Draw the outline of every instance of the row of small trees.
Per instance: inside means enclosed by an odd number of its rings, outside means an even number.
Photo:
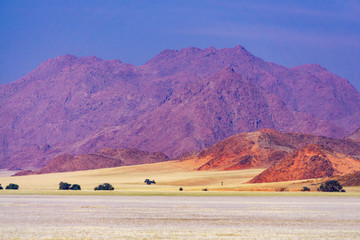
[[[324,183],[323,182],[317,190],[323,192],[345,192],[345,191],[339,182],[335,180],[331,180]],[[81,190],[81,186],[78,184],[74,184],[72,185],[68,183],[64,182],[60,182],[59,185],[59,190]],[[111,184],[107,183],[103,183],[94,188],[95,191],[100,190],[114,190],[114,188]],[[4,189],[9,189],[18,190],[19,188],[18,184],[11,183]],[[155,180],[149,181],[151,180],[147,179],[145,181],[146,184],[156,184]],[[303,187],[301,191],[310,191],[310,188],[306,187]],[[0,190],[3,190],[3,188],[0,183]],[[184,190],[182,189],[184,188],[180,187],[180,191]],[[203,191],[207,191],[207,187],[206,189],[203,189]]]
[[[68,183],[64,182],[60,182],[59,185],[59,190],[81,190],[81,186],[77,184],[74,184],[72,185]],[[95,192],[97,190],[114,190],[114,188],[111,184],[107,183],[104,183],[94,188]]]
[[[4,189],[10,190],[8,189],[17,190],[19,189],[19,186],[17,184],[11,183]],[[0,183],[0,190],[3,190],[3,188]]]
[[[71,185],[71,184],[64,182],[60,182],[59,185],[59,190],[81,190],[81,186],[80,185],[76,184]]]

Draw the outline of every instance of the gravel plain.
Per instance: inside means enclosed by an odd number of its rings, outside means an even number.
[[[354,197],[260,197],[255,196],[247,197],[188,197],[146,196],[56,196],[0,195],[0,239],[360,239],[360,197]]]

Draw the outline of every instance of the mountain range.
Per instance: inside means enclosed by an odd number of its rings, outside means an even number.
[[[94,153],[105,147],[116,149],[125,148],[134,148],[149,152],[163,152],[172,159],[189,151],[200,151],[218,142],[236,134],[268,128],[283,132],[299,132],[340,139],[346,137],[360,127],[360,94],[347,80],[338,76],[315,64],[310,64],[289,68],[265,61],[253,55],[241,46],[231,48],[218,49],[212,48],[200,49],[192,47],[179,50],[165,50],[143,65],[137,66],[115,60],[104,60],[94,57],[78,57],[67,55],[48,60],[19,80],[0,86],[0,168],[17,169],[38,169],[48,164],[51,159],[61,154],[79,155]]]
[[[189,169],[193,171],[221,171],[260,168],[267,169],[251,180],[250,183],[257,183],[301,180],[305,179],[337,177],[360,172],[360,143],[350,138],[344,139],[336,139],[308,134],[279,132],[272,129],[263,129],[255,132],[243,133],[232,136],[198,152],[187,153],[170,163],[182,169]],[[163,153],[149,153],[133,149],[117,149],[105,148],[95,153],[76,156],[66,154],[60,155],[51,160],[47,165],[35,171],[25,170],[18,172],[16,176],[57,172],[85,170],[148,163],[168,161],[169,160]]]

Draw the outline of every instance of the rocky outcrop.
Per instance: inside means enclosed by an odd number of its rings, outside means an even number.
[[[276,164],[270,167],[250,181],[250,183],[278,182],[285,181],[290,181],[306,179],[321,178],[325,178],[348,174],[360,170],[360,159],[353,158],[347,155],[341,154],[323,146],[313,144],[304,147],[290,155]]]
[[[193,165],[195,170],[233,170],[255,168],[267,168],[281,161],[296,151],[310,144],[316,144],[321,145],[332,151],[351,156],[358,159],[360,155],[360,145],[354,141],[328,138],[309,134],[280,132],[272,129],[263,129],[255,132],[245,133],[238,134],[217,143],[206,149],[195,154],[195,153],[188,156],[184,156],[180,161],[185,162],[189,165]]]

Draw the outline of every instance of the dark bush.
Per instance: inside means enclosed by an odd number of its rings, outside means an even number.
[[[327,192],[340,192],[342,189],[343,188],[339,182],[335,180],[329,180],[331,181],[326,181],[326,182],[321,184],[321,185],[318,189],[318,191]]]
[[[102,184],[94,188],[95,192],[97,190],[114,190],[114,188],[111,184],[107,183],[103,183],[105,184]]]
[[[183,191],[183,188],[181,187],[180,186],[179,191]]]
[[[3,188],[0,183],[0,190],[3,190]]]
[[[70,190],[81,190],[81,189],[80,185],[76,184],[73,184],[70,188]]]
[[[81,190],[81,189],[80,185],[76,184],[71,185],[71,184],[64,182],[60,182],[59,185],[59,190]]]
[[[310,191],[310,188],[306,187],[304,187],[300,190],[303,191]]]
[[[59,185],[59,190],[69,190],[71,185],[72,184],[69,184],[65,182],[60,182]]]
[[[149,179],[145,179],[144,183],[149,184],[147,185],[156,184],[155,180],[152,180],[152,181]]]
[[[6,189],[9,189],[18,190],[19,188],[20,187],[16,184],[10,183],[7,187],[6,185]]]
[[[202,191],[209,191],[207,190],[209,189],[206,188],[202,189]]]

